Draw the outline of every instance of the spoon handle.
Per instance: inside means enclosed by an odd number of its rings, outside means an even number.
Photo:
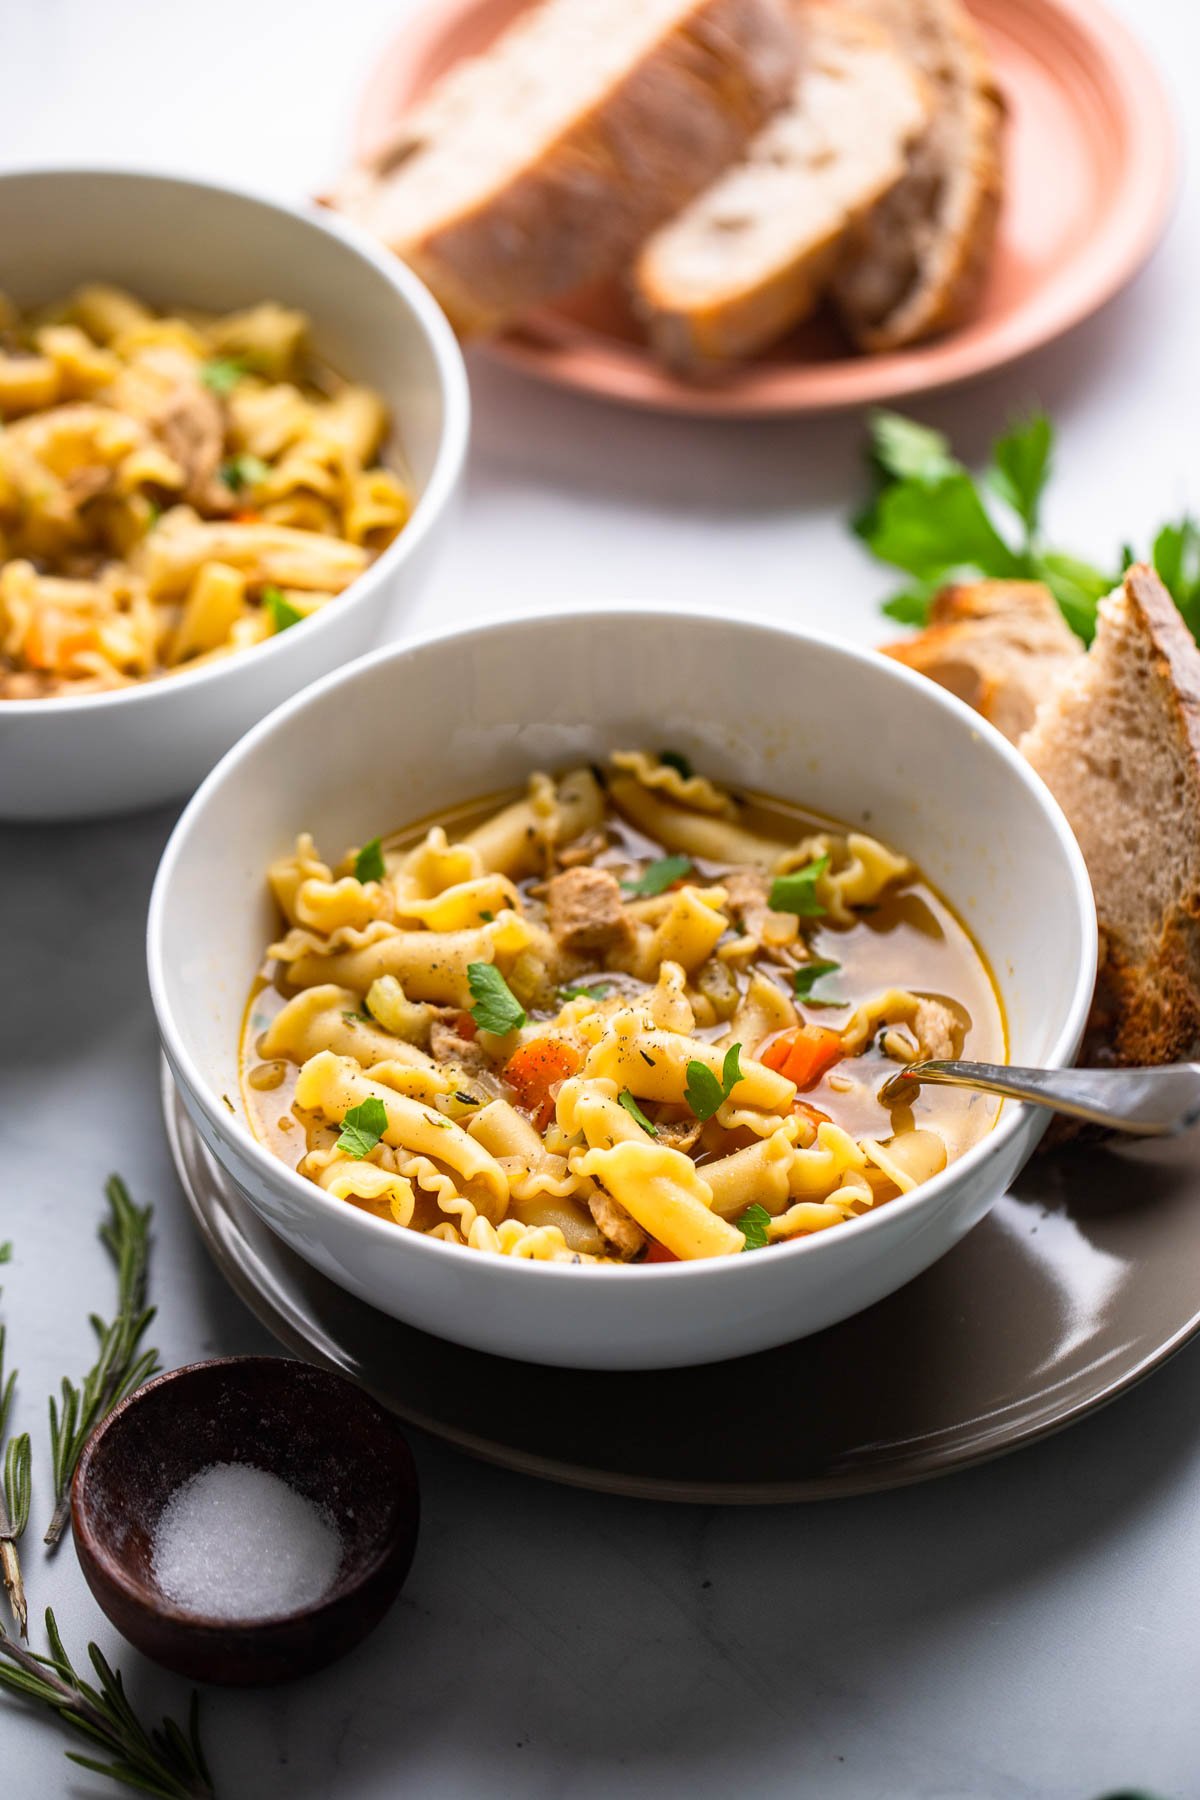
[[[1028,1102],[1127,1133],[1151,1136],[1171,1136],[1187,1130],[1200,1119],[1200,1064],[1190,1063],[1143,1068],[1047,1070],[962,1061],[933,1061],[909,1065],[883,1085],[880,1097],[890,1102],[902,1101],[913,1092],[911,1084],[948,1085],[977,1089]]]

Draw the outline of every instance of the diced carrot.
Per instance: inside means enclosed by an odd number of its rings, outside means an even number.
[[[471,1013],[467,1011],[460,1011],[455,1019],[454,1028],[457,1034],[469,1041],[473,1041],[476,1037],[477,1031],[476,1023]]]
[[[61,668],[74,657],[82,652],[94,649],[99,645],[99,634],[95,628],[87,628],[65,634],[59,641],[57,648],[57,664]]]
[[[556,1086],[578,1071],[582,1061],[581,1053],[571,1044],[561,1038],[537,1038],[521,1046],[504,1066],[503,1077],[516,1096],[518,1102],[532,1117],[539,1130],[544,1131],[554,1118]]]
[[[656,1240],[651,1239],[644,1259],[644,1263],[663,1263],[676,1262],[681,1260],[664,1245]]]
[[[234,511],[232,515],[233,522],[242,523],[256,523],[261,521],[262,515],[260,511],[252,508],[243,508]]]
[[[54,667],[52,655],[43,618],[38,614],[34,614],[26,631],[22,649],[25,662],[33,669],[48,670]]]
[[[814,1086],[843,1056],[841,1038],[837,1032],[817,1025],[805,1024],[781,1033],[760,1050],[758,1060],[804,1089]]]

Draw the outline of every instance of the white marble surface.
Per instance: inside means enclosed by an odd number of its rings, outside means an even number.
[[[1188,1800],[1200,1792],[1200,1349],[1192,1348],[1135,1395],[1070,1434],[993,1466],[918,1490],[837,1505],[756,1512],[657,1507],[570,1493],[489,1469],[418,1439],[426,1518],[417,1562],[402,1600],[373,1639],[340,1667],[302,1685],[259,1694],[206,1693],[204,1723],[221,1795],[606,1800],[606,1796],[818,1796],[825,1800],[1078,1800],[1129,1785]],[[115,1166],[157,1208],[155,1337],[167,1364],[269,1344],[208,1264],[180,1203],[157,1116],[155,1039],[141,966],[144,903],[171,814],[88,828],[0,832],[0,941],[3,964],[0,1235],[18,1243],[4,1298],[45,1510],[44,1395],[88,1359],[87,1309],[107,1304],[110,1274],[95,1235],[103,1177]],[[713,427],[633,416],[547,392],[475,360],[477,429],[459,541],[414,622],[636,594],[734,608],[743,604],[872,636],[883,578],[863,560],[842,524],[859,479],[857,422]],[[287,195],[312,190],[338,168],[354,91],[404,8],[402,0],[210,0],[204,8],[132,0],[2,0],[1,161],[135,161],[247,180]],[[1194,302],[1200,226],[1191,188],[1166,245],[1135,289],[1068,341],[998,378],[922,409],[974,451],[1016,406],[1038,397],[1059,419],[1062,450],[1050,521],[1063,541],[1103,556],[1200,492],[1194,444],[1200,397]],[[5,1794],[97,1794],[104,1785],[68,1769],[56,1730],[0,1702]],[[120,1648],[85,1591],[69,1546],[48,1566],[31,1545],[27,1560],[34,1607],[53,1602],[70,1644]],[[1181,0],[1122,0],[1191,109],[1200,24]],[[180,1707],[182,1688],[124,1649],[120,1659],[139,1704]]]

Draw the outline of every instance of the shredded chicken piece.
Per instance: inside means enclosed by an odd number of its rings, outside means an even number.
[[[725,889],[727,909],[735,914],[743,914],[749,909],[758,907],[767,908],[769,885],[766,875],[760,870],[747,866],[736,868],[721,877],[721,886]]]
[[[229,513],[234,505],[232,491],[218,478],[224,443],[224,418],[218,398],[197,382],[180,380],[170,391],[152,421],[155,432],[170,457],[179,465],[185,476],[184,499],[198,510],[207,513]]]
[[[601,1189],[595,1188],[586,1198],[595,1224],[613,1250],[627,1261],[641,1252],[647,1241],[647,1235],[622,1205]]]
[[[658,1141],[669,1148],[686,1152],[690,1151],[700,1135],[703,1128],[700,1120],[659,1121],[656,1127]]]
[[[631,931],[618,882],[609,871],[580,866],[565,871],[549,880],[546,892],[550,929],[560,947],[573,954],[604,954],[629,940]]]
[[[438,1063],[452,1063],[470,1074],[486,1072],[491,1066],[485,1052],[478,1043],[460,1034],[454,1022],[460,1015],[453,1009],[447,1009],[446,1013],[433,1019],[430,1029],[430,1053]]]

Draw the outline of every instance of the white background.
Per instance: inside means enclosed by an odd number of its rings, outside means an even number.
[[[1137,1393],[1068,1435],[995,1465],[918,1491],[812,1508],[751,1512],[655,1507],[570,1493],[485,1468],[418,1439],[426,1512],[417,1564],[401,1602],[364,1649],[326,1675],[290,1689],[204,1696],[205,1729],[222,1796],[531,1796],[531,1800],[811,1795],[834,1800],[1080,1800],[1129,1785],[1188,1800],[1200,1790],[1200,1352],[1194,1347]],[[3,1301],[45,1495],[43,1394],[90,1358],[86,1310],[108,1302],[110,1272],[94,1236],[103,1177],[115,1165],[158,1210],[155,1337],[166,1364],[269,1345],[211,1268],[183,1213],[156,1118],[156,1049],[140,954],[145,901],[171,812],[114,826],[0,832],[2,1230],[19,1245]],[[809,620],[871,641],[887,577],[867,562],[843,526],[860,486],[861,423],[691,424],[633,415],[549,392],[473,359],[476,424],[465,511],[455,544],[413,622],[638,596]],[[207,0],[0,0],[0,161],[117,161],[240,180],[292,198],[321,187],[344,161],[353,95],[407,9],[401,0]],[[1057,540],[1103,561],[1188,501],[1200,506],[1196,297],[1200,220],[1190,188],[1165,247],[1131,291],[1067,341],[997,378],[919,409],[974,456],[1013,410],[1037,398],[1057,417],[1061,451],[1048,522]],[[103,1785],[68,1769],[57,1730],[0,1701],[0,1785],[14,1796],[96,1793]],[[1184,0],[1121,0],[1193,116],[1200,26]],[[69,1545],[49,1569],[29,1546],[33,1606],[52,1601],[72,1647],[94,1634],[114,1654],[120,1648],[85,1591]],[[120,1659],[139,1704],[183,1709],[184,1688],[121,1648]]]

